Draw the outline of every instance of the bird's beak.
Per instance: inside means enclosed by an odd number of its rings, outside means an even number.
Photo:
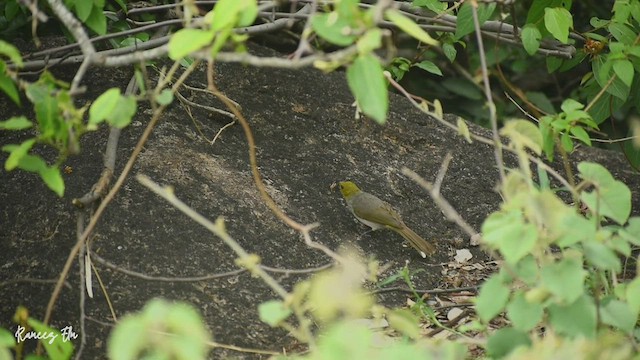
[[[338,184],[337,182],[333,182],[330,186],[330,190],[333,191],[334,191]]]

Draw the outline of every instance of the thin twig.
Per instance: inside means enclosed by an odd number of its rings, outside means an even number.
[[[59,279],[49,279],[27,278],[19,278],[17,279],[13,279],[0,282],[0,288],[15,284],[23,283],[46,284],[56,284]],[[71,285],[65,280],[62,285],[68,289],[72,289]]]
[[[241,247],[226,231],[223,218],[219,217],[215,223],[212,222],[191,208],[175,196],[171,187],[162,187],[157,184],[147,177],[143,175],[137,175],[136,178],[140,183],[167,201],[176,208],[214,234],[222,239],[239,257],[239,261],[253,274],[261,277],[273,291],[285,300],[289,297],[289,293],[274,279],[262,269],[257,266],[251,266],[250,262],[254,261],[252,256]],[[252,265],[258,265],[257,263]]]
[[[216,88],[213,73],[213,63],[211,60],[208,65],[207,72],[208,90],[226,105],[240,123],[245,133],[248,142],[250,166],[255,184],[263,200],[269,209],[281,220],[290,227],[298,231],[302,234],[306,244],[310,247],[320,250],[330,257],[339,262],[343,262],[342,257],[324,245],[312,240],[309,232],[320,224],[315,223],[304,225],[297,222],[284,213],[268,193],[262,179],[257,163],[256,147],[254,137],[248,122],[244,116],[234,104],[221,92]]]
[[[246,271],[244,268],[225,272],[205,275],[201,276],[181,277],[154,276],[130,270],[115,264],[101,257],[94,252],[90,252],[93,260],[115,271],[147,281],[170,282],[193,282],[206,281],[225,277],[236,276]]]
[[[270,275],[258,265],[260,260],[258,256],[249,254],[227,233],[224,222],[224,218],[219,216],[215,223],[213,223],[203,216],[191,208],[175,196],[171,187],[161,187],[144,175],[137,175],[136,178],[139,182],[166,200],[175,207],[189,217],[223,240],[225,244],[231,248],[239,257],[236,261],[237,264],[246,268],[254,275],[259,277],[277,294],[285,301],[290,301],[291,295]],[[310,329],[308,326],[301,326],[302,336],[308,343],[311,348],[315,348],[315,341]],[[306,324],[304,313],[299,308],[294,306],[293,310],[300,324]]]
[[[464,287],[445,289],[411,289],[407,287],[401,286],[395,287],[388,287],[377,289],[370,292],[373,294],[392,292],[415,293],[423,295],[424,294],[429,294],[433,295],[437,294],[452,293],[468,291],[476,292],[479,288],[479,286]]]
[[[455,223],[467,233],[470,237],[476,235],[478,232],[470,226],[440,193],[435,191],[434,185],[427,181],[411,170],[405,167],[400,170],[403,174],[411,179],[419,185],[428,191],[428,193],[447,219]]]
[[[495,104],[493,101],[491,89],[488,75],[488,71],[482,36],[480,31],[480,27],[477,10],[478,4],[471,0],[471,6],[476,36],[476,40],[478,44],[479,57],[481,63],[482,77],[484,85],[484,90],[490,115],[490,121],[492,128],[494,154],[500,178],[500,183],[505,183],[505,174],[502,150],[502,145],[498,131],[497,122],[497,114]]]
[[[400,93],[404,95],[415,108],[422,112],[432,116],[430,117],[442,125],[454,131],[458,132],[458,127],[442,118],[435,116],[427,110],[419,103],[415,99],[417,98],[426,103],[427,101],[415,95],[411,94],[399,84],[393,80],[388,72],[385,72],[384,75],[391,84],[398,89]],[[563,185],[565,189],[573,194],[578,194],[561,175],[542,160],[530,154],[526,154],[529,160],[533,162],[546,171]],[[483,136],[472,133],[469,133],[471,139],[490,146],[494,146],[494,141]],[[510,147],[507,147],[502,144],[504,150],[506,150],[517,155],[516,150]]]

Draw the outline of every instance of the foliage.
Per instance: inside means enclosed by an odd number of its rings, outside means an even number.
[[[540,186],[532,181],[527,150],[540,154],[543,145],[542,136],[536,128],[523,120],[514,120],[502,133],[510,138],[510,145],[520,157],[521,168],[510,170],[501,189],[504,200],[500,210],[490,215],[483,224],[482,230],[484,242],[503,257],[505,263],[500,272],[490,277],[483,285],[476,302],[480,326],[485,326],[500,313],[505,312],[511,324],[492,335],[487,342],[487,353],[505,355],[523,345],[529,346],[541,326],[555,334],[571,339],[582,337],[599,340],[603,333],[617,336],[633,336],[640,308],[636,300],[640,293],[640,277],[628,283],[617,283],[615,275],[622,271],[621,257],[630,257],[632,247],[640,244],[640,217],[631,217],[631,192],[627,186],[613,178],[603,166],[595,163],[582,162],[577,166],[582,180],[574,189],[585,208],[582,214],[577,207],[568,205],[551,189]],[[548,251],[552,246],[558,251]]]
[[[30,316],[27,307],[19,306],[13,318],[14,323],[17,324],[16,330],[13,334],[4,329],[0,329],[0,359],[13,359],[9,349],[13,349],[19,357],[24,351],[24,345],[26,340],[35,339],[43,346],[49,359],[54,360],[63,360],[70,359],[74,351],[74,347],[72,342],[77,336],[70,327],[59,330],[46,325],[34,318]],[[34,359],[39,358],[29,354],[28,359]]]
[[[56,79],[51,73],[45,71],[37,82],[25,85],[25,93],[29,101],[33,104],[36,117],[36,123],[23,116],[14,117],[0,122],[0,129],[18,131],[35,127],[37,131],[37,135],[24,141],[20,144],[6,144],[1,149],[10,154],[5,163],[5,170],[10,171],[18,168],[39,174],[45,184],[59,196],[63,196],[65,188],[60,167],[67,156],[76,154],[80,152],[79,139],[84,133],[97,129],[97,125],[104,121],[113,126],[121,128],[128,125],[136,111],[136,99],[131,96],[122,96],[119,89],[110,89],[100,96],[90,108],[90,117],[88,123],[84,123],[83,117],[87,107],[76,108],[69,90],[69,85]],[[10,79],[16,75],[6,69],[6,63],[0,59],[0,69],[5,69],[6,73],[0,74],[0,88],[19,106],[21,101],[14,84]],[[40,156],[30,151],[38,144],[48,145],[56,149],[59,155],[54,164],[50,165]],[[0,54],[9,57],[18,67],[23,63],[17,48],[0,40]]]
[[[110,359],[123,360],[145,358],[170,359],[205,359],[209,350],[207,343],[210,337],[197,311],[188,304],[178,303],[172,303],[159,299],[154,299],[146,304],[140,313],[129,315],[121,320],[118,325],[111,334],[108,344],[108,355]]]
[[[640,217],[631,217],[631,190],[600,164],[585,162],[578,164],[577,180],[568,168],[566,180],[537,163],[537,179],[532,173],[533,159],[543,155],[552,160],[557,149],[565,163],[577,140],[590,147],[596,130],[638,111],[640,59],[640,0],[615,0],[608,18],[592,17],[588,24],[579,23],[578,5],[566,0],[535,0],[527,7],[520,3],[508,10],[491,3],[464,2],[456,9],[457,25],[454,31],[434,31],[434,38],[413,18],[395,8],[361,7],[358,0],[341,0],[326,4],[310,18],[306,32],[333,46],[350,48],[344,57],[316,61],[313,65],[327,72],[345,66],[348,85],[363,113],[382,125],[387,120],[389,82],[410,79],[406,74],[416,68],[443,79],[422,86],[443,99],[454,93],[465,101],[460,107],[479,122],[489,124],[481,74],[488,66],[504,88],[512,93],[537,120],[505,119],[500,134],[509,141],[506,149],[516,154],[519,166],[506,171],[499,190],[504,200],[499,210],[489,215],[482,225],[483,244],[503,260],[502,269],[484,282],[475,301],[476,321],[456,329],[446,329],[460,338],[472,333],[491,358],[549,358],[557,354],[598,354],[603,357],[626,358],[633,352],[638,333],[637,319],[640,312],[640,277],[618,278],[624,274],[621,258],[632,256],[632,249],[640,245]],[[346,252],[340,265],[296,285],[290,298],[271,300],[258,306],[260,319],[271,326],[284,328],[300,341],[309,345],[309,352],[292,358],[325,359],[434,357],[465,358],[467,349],[461,342],[425,340],[420,323],[430,321],[444,328],[416,293],[416,305],[407,310],[382,308],[361,285],[363,277],[373,281],[375,267]],[[0,122],[0,130],[32,131],[24,142],[2,146],[9,155],[4,165],[7,171],[18,168],[39,174],[45,183],[61,197],[65,189],[59,168],[65,157],[79,153],[80,136],[104,123],[121,129],[129,124],[137,109],[137,98],[110,88],[89,105],[76,107],[70,86],[45,71],[36,82],[20,81],[17,71],[23,64],[20,52],[11,44],[0,40],[0,90],[19,106],[26,99],[34,106],[35,120],[20,115]],[[206,357],[209,336],[197,312],[187,306],[158,300],[150,302],[140,314],[127,317],[115,328],[109,342],[110,358],[133,359],[144,355],[196,359]],[[170,38],[167,56],[178,63],[189,56],[217,57],[226,46],[241,54],[248,36],[235,33],[236,28],[254,24],[260,10],[255,0],[220,0],[197,26],[182,28]],[[584,43],[570,60],[547,55],[546,70],[556,76],[581,79],[577,84],[552,96],[548,86],[527,88],[510,80],[537,67],[537,56],[548,43],[574,45]],[[498,19],[524,25],[515,33],[522,48],[489,45],[485,56],[475,44],[476,20],[479,26]],[[103,10],[110,5],[103,1],[83,2],[65,1],[81,22],[98,35],[125,26],[120,19],[110,19]],[[378,55],[391,33],[378,25],[384,20],[426,47],[414,58],[398,57],[386,65]],[[28,12],[10,0],[0,7],[0,31],[10,32],[9,20],[16,19],[25,26]],[[447,3],[436,0],[415,0],[412,4],[442,16],[454,13]],[[387,321],[393,332],[383,349],[378,348],[373,324]],[[174,97],[169,89],[160,89],[150,95],[153,104],[168,105]],[[53,147],[58,155],[52,166],[37,153],[37,146]],[[51,358],[68,358],[74,349],[43,346]],[[55,331],[26,315],[16,320],[40,331]],[[499,98],[499,116],[515,114],[513,106]],[[488,326],[499,316],[506,316],[508,324],[495,332]],[[0,354],[15,345],[0,331]],[[456,127],[469,142],[472,136],[461,120]],[[441,101],[434,100],[431,105],[439,116],[442,112]],[[397,275],[412,286],[407,269]],[[456,70],[463,76],[450,76],[463,61],[467,71]],[[312,324],[319,325],[318,335],[311,332]],[[561,187],[550,181],[550,176],[563,183]],[[114,3],[126,10],[126,4],[119,0]],[[426,101],[417,105],[423,110],[428,107]],[[124,41],[112,45],[127,46]]]
[[[78,108],[74,105],[73,100],[68,91],[69,85],[58,80],[50,73],[45,71],[37,82],[25,86],[26,96],[33,105],[37,124],[23,116],[15,117],[0,122],[0,129],[13,130],[24,130],[36,125],[37,135],[24,141],[20,144],[5,144],[2,149],[10,154],[5,163],[5,170],[9,171],[18,168],[31,172],[38,173],[49,188],[62,198],[65,188],[59,167],[67,156],[79,153],[79,138],[88,131],[97,129],[97,125],[105,120],[110,124],[117,127],[125,127],[130,121],[136,110],[136,98],[120,95],[119,89],[111,89],[97,99],[91,108],[89,123],[85,125],[83,118],[86,107]],[[30,151],[38,144],[51,146],[57,150],[59,157],[51,167],[42,157]],[[0,41],[0,51],[14,60],[17,65],[21,63],[19,52],[10,44]],[[7,92],[15,103],[21,104],[13,83],[8,81]],[[0,59],[0,68],[5,68],[5,63]],[[11,75],[2,74],[7,79]]]
[[[552,116],[567,98],[587,105],[583,108],[610,138],[633,136],[632,116],[639,111],[637,89],[640,83],[636,75],[640,70],[639,60],[640,4],[637,0],[617,0],[609,10],[609,3],[536,0],[529,3],[517,2],[511,7],[496,7],[494,3],[479,4],[478,12],[480,25],[489,21],[522,24],[519,36],[524,52],[514,47],[508,47],[488,37],[484,38],[487,64],[494,69],[496,92],[508,91],[524,109],[537,118]],[[465,2],[457,13],[458,23],[455,33],[437,32],[442,45],[439,52],[428,51],[431,46],[420,48],[415,57],[397,64],[397,58],[389,69],[394,78],[414,90],[415,94],[429,98],[452,99],[456,101],[445,101],[445,111],[466,117],[488,127],[487,112],[480,89],[481,77],[477,76],[481,69],[480,53],[474,37],[466,37],[474,29],[470,9],[470,2]],[[555,77],[545,77],[539,65],[543,59],[539,54],[543,43],[554,43],[576,46],[576,53],[569,59],[548,55],[544,58],[548,72]],[[520,116],[521,110],[510,101],[497,96],[495,99],[500,119]],[[413,66],[426,60],[435,63],[444,75],[444,79],[419,72]],[[440,14],[449,14],[452,10],[437,6],[439,1],[415,0],[413,4]],[[632,165],[640,168],[639,150],[627,140],[622,147]],[[567,136],[577,136],[569,132],[563,141],[567,144]],[[406,72],[411,72],[413,76],[405,77]]]
[[[342,254],[344,261],[341,266],[319,273],[309,280],[297,284],[290,301],[285,302],[273,300],[262,304],[259,308],[260,318],[272,326],[282,327],[301,340],[312,344],[317,343],[306,356],[285,357],[295,359],[358,359],[362,358],[385,359],[428,358],[442,357],[453,359],[463,359],[466,353],[465,347],[458,343],[444,343],[438,344],[422,337],[419,324],[420,304],[412,310],[389,309],[375,303],[374,298],[361,287],[362,279],[370,276],[367,269],[376,269],[376,264],[372,263],[367,267],[352,251],[346,250]],[[310,313],[321,329],[315,340],[303,337],[308,323],[303,323],[296,327],[287,320],[291,314],[296,313]],[[393,336],[393,332],[397,333],[402,339]],[[408,276],[406,268],[403,276]],[[388,325],[389,329],[383,331]]]

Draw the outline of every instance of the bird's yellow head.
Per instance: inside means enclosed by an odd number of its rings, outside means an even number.
[[[340,191],[342,195],[345,199],[348,199],[355,195],[361,191],[356,184],[350,181],[345,181],[343,182],[339,182],[339,185]]]

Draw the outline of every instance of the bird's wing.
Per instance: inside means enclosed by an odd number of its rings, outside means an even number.
[[[367,221],[385,225],[389,227],[398,229],[403,227],[403,223],[399,215],[391,206],[391,205],[385,202],[373,195],[367,193],[363,193],[353,199],[352,207],[354,214],[358,217]]]

